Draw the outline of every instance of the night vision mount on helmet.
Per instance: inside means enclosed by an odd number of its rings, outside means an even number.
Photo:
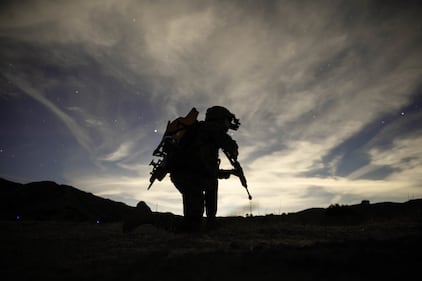
[[[235,118],[237,117],[227,109],[225,107],[219,106],[214,106],[207,109],[205,117],[205,121],[209,121],[222,122],[228,121],[228,123],[229,129],[236,130],[238,129],[241,123],[240,123],[239,119]]]

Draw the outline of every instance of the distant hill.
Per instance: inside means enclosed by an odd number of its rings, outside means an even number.
[[[362,201],[362,203],[353,205],[332,205],[327,208],[312,208],[293,213],[278,215],[267,215],[263,217],[256,217],[255,220],[262,220],[268,222],[283,222],[301,224],[328,225],[348,225],[369,223],[378,222],[417,222],[422,221],[422,199],[414,199],[403,203],[385,202],[370,204],[369,201]]]
[[[0,196],[1,200],[0,209],[0,220],[43,220],[66,221],[76,221],[109,222],[120,221],[135,209],[123,203],[114,201],[96,196],[90,193],[85,192],[71,186],[65,185],[60,185],[54,182],[48,181],[34,182],[26,184],[15,183],[4,179],[0,179]]]
[[[137,221],[139,216],[152,211],[143,201],[139,202],[137,208],[118,202],[96,196],[67,185],[62,185],[49,181],[45,181],[22,184],[13,182],[0,178],[0,220],[25,220],[60,221],[120,222],[127,219]],[[258,216],[245,218],[239,217],[225,217],[221,220],[241,223],[245,221],[263,223],[283,223],[333,225],[346,225],[375,222],[392,221],[422,221],[422,199],[416,199],[401,203],[386,202],[371,204],[367,201],[354,205],[332,205],[327,208],[312,208],[290,214]],[[170,213],[154,213],[154,224],[164,226],[171,224],[178,217]]]

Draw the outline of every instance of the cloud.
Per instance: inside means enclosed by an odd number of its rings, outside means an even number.
[[[398,177],[402,179],[407,181],[412,180],[416,180],[415,184],[420,184],[422,177],[416,176],[416,172],[419,171],[422,164],[422,148],[419,144],[422,139],[421,135],[416,137],[400,139],[395,140],[393,144],[392,149],[386,150],[380,150],[375,148],[370,151],[371,159],[371,164],[379,166],[388,166],[395,169],[396,173],[392,174],[390,177],[394,178]],[[407,179],[403,179],[402,172],[406,174],[412,174],[412,176]],[[394,153],[391,153],[393,149]]]
[[[43,93],[39,90],[31,85],[27,82],[21,78],[16,76],[12,77],[13,76],[6,75],[7,78],[15,84],[15,86],[25,93],[29,96],[33,98],[40,103],[50,110],[59,119],[63,122],[72,133],[80,145],[86,149],[91,150],[92,144],[87,134],[83,128],[76,123],[74,119],[63,111],[53,103],[45,97]]]
[[[126,143],[119,144],[121,145],[117,148],[117,150],[105,156],[102,160],[107,161],[117,161],[121,160],[129,155],[131,150],[133,146],[133,144],[129,142],[126,142]]]
[[[152,151],[158,143],[167,121],[186,114],[194,105],[203,115],[207,107],[217,104],[226,106],[241,119],[242,127],[232,135],[240,144],[240,158],[261,206],[292,209],[300,205],[324,203],[341,198],[382,195],[393,191],[400,195],[413,188],[409,182],[400,184],[405,175],[412,175],[412,184],[417,185],[421,157],[417,149],[412,149],[420,135],[420,129],[406,134],[402,125],[414,130],[419,113],[411,112],[401,119],[398,114],[415,102],[414,97],[420,86],[422,54],[420,50],[420,28],[418,10],[410,4],[386,4],[378,6],[376,1],[339,2],[321,1],[246,2],[242,1],[107,1],[31,1],[14,3],[0,13],[0,37],[8,43],[1,47],[2,73],[24,93],[43,105],[67,126],[71,134],[86,151],[97,170],[82,171],[70,168],[63,173],[77,185],[104,194],[145,196],[172,210],[177,193],[156,193],[163,197],[120,189],[117,185],[130,186],[141,180],[148,183],[149,163]],[[221,192],[222,209],[229,214],[231,205],[243,211],[244,205],[235,203],[241,191],[237,185],[232,194]],[[305,198],[313,192],[320,194],[317,199]],[[388,179],[397,190],[386,188]],[[366,194],[363,185],[369,186]]]

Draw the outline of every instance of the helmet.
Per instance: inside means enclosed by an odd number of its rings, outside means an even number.
[[[207,109],[205,117],[205,121],[223,122],[228,121],[228,128],[233,130],[237,130],[239,128],[240,124],[239,119],[237,119],[235,115],[230,112],[229,110],[224,107],[220,106],[214,106]]]

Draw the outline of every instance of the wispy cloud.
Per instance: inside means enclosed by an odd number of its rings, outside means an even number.
[[[39,87],[31,85],[25,80],[19,77],[15,76],[11,76],[6,74],[6,76],[9,80],[13,82],[16,87],[20,89],[20,90],[40,103],[50,110],[59,119],[64,123],[71,132],[81,146],[87,150],[91,150],[93,145],[87,133],[84,128],[77,123],[74,119],[48,99],[47,99],[41,89],[40,91]]]
[[[126,187],[148,181],[151,152],[157,144],[167,121],[185,114],[194,106],[200,110],[202,118],[207,107],[216,104],[227,106],[241,119],[242,126],[233,136],[240,145],[240,157],[260,207],[292,209],[339,200],[354,200],[361,197],[390,198],[392,193],[403,199],[408,192],[422,194],[414,187],[421,183],[416,173],[421,165],[421,155],[416,147],[421,133],[413,121],[420,117],[420,109],[401,115],[415,100],[422,76],[421,29],[418,10],[410,4],[377,6],[376,1],[341,1],[334,3],[327,1],[285,1],[281,2],[209,1],[108,1],[44,1],[16,3],[1,13],[0,36],[8,40],[9,47],[2,48],[4,61],[16,65],[13,71],[4,66],[6,77],[32,98],[43,105],[63,122],[99,170],[63,171],[76,184],[102,194],[132,194],[137,198],[148,198],[172,210],[182,203],[177,193],[145,193],[117,187],[119,181]],[[236,201],[242,191],[237,186],[231,194],[222,189],[221,209],[230,214],[230,205],[241,211],[248,207]],[[230,181],[221,184],[231,186],[239,184]],[[169,188],[170,183],[159,183]],[[400,130],[407,125],[409,130]]]

